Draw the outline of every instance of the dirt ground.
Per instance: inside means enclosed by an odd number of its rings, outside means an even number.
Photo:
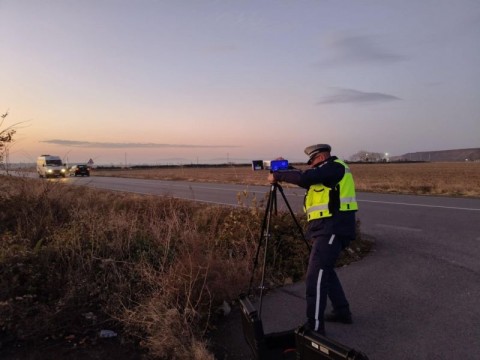
[[[0,346],[0,359],[5,360],[55,360],[59,359],[78,360],[107,360],[111,359],[120,360],[147,360],[146,354],[134,344],[126,342],[120,337],[106,338],[90,337],[78,339],[71,337],[54,341],[45,341],[35,344],[20,343],[20,342],[3,347]]]

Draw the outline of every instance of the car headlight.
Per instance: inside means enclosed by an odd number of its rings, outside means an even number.
[[[52,173],[53,171],[50,169],[47,170],[48,173]]]
[[[61,172],[65,172],[66,170],[65,169],[61,169]]]

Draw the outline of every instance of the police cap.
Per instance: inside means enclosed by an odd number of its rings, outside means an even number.
[[[317,145],[313,145],[306,147],[304,151],[307,156],[309,156],[308,164],[310,165],[315,157],[316,157],[316,155],[322,152],[331,152],[331,146],[327,144],[315,144]]]

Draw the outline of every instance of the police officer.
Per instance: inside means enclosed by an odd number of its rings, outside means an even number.
[[[288,182],[307,189],[304,206],[308,221],[306,237],[312,245],[306,277],[307,327],[320,334],[325,335],[324,320],[352,324],[352,318],[349,305],[340,282],[335,271],[335,263],[340,253],[355,237],[355,213],[358,208],[355,196],[355,187],[352,175],[348,166],[335,156],[331,156],[331,146],[327,144],[318,144],[307,147],[304,151],[309,158],[308,163],[311,168],[304,171],[294,169],[290,171],[279,171],[270,173],[268,177],[269,183],[282,182]],[[333,307],[333,312],[324,316],[328,295]]]

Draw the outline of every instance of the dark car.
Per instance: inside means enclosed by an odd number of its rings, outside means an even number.
[[[90,171],[88,166],[86,165],[73,165],[69,170],[69,175],[72,176],[90,176]]]

